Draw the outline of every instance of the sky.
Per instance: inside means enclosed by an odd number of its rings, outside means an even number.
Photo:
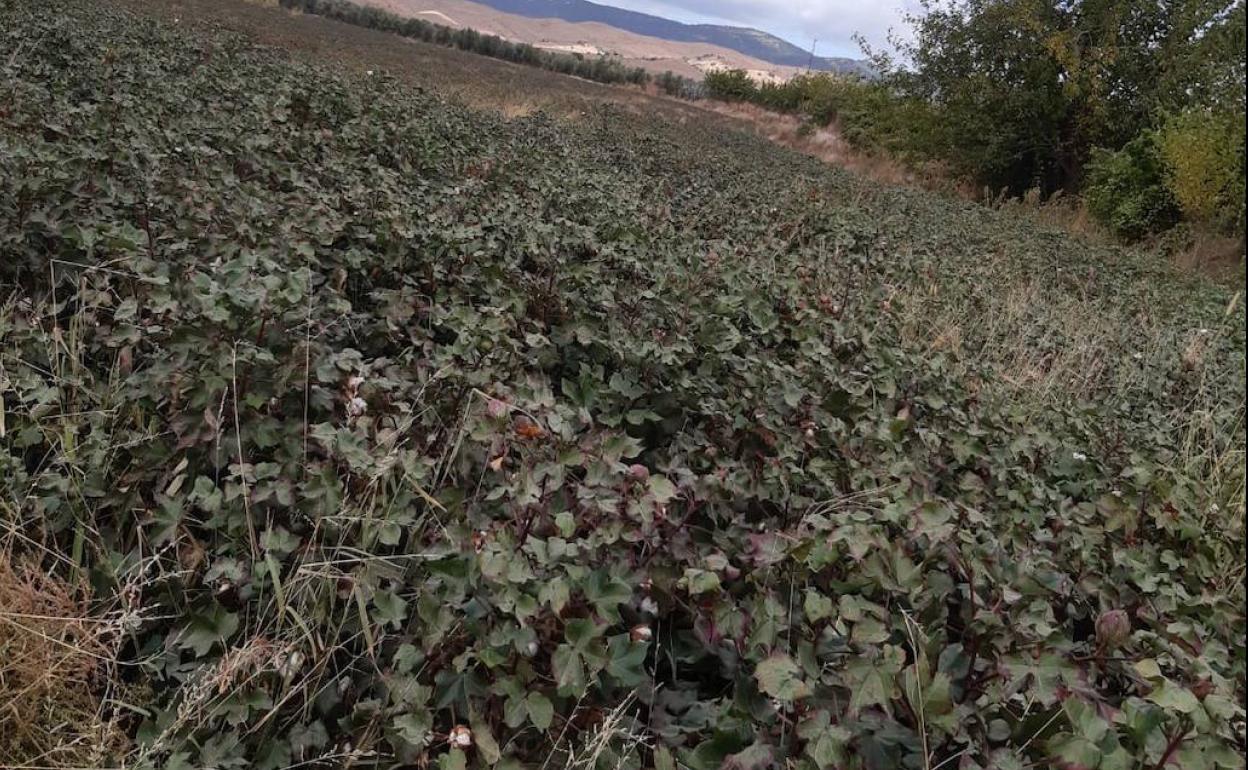
[[[713,23],[752,27],[777,35],[805,49],[809,49],[814,38],[818,38],[816,53],[823,56],[841,56],[860,57],[861,53],[852,36],[860,32],[873,46],[884,46],[890,27],[904,33],[903,11],[917,7],[917,0],[594,0],[599,3],[660,16],[687,23]]]

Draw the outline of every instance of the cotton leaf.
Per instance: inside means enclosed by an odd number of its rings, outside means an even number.
[[[801,673],[797,665],[788,655],[774,652],[771,656],[759,663],[755,670],[755,677],[761,690],[767,694],[784,701],[792,701],[809,695],[809,689],[801,677]]]

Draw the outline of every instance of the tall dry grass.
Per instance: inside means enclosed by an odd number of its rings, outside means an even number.
[[[754,133],[770,141],[885,184],[951,192],[970,198],[975,192],[935,165],[918,168],[881,154],[866,153],[852,147],[834,125],[815,128],[797,116],[773,112],[757,105],[706,100],[698,104],[707,111],[734,119]]]
[[[1055,289],[1049,282],[1027,277],[1010,283],[1008,267],[989,256],[981,266],[988,291],[951,296],[932,285],[899,303],[898,327],[905,343],[913,349],[948,354],[953,376],[976,380],[978,371],[992,373],[979,383],[983,391],[1027,409],[1040,411],[1088,402],[1096,393],[1150,399],[1159,386],[1158,373],[1169,373],[1172,379],[1193,383],[1190,396],[1168,414],[1165,422],[1177,439],[1179,450],[1170,462],[1176,474],[1199,481],[1205,496],[1217,506],[1217,518],[1241,527],[1245,509],[1245,447],[1241,440],[1246,422],[1243,394],[1232,381],[1216,376],[1227,368],[1214,352],[1218,335],[1231,334],[1243,295],[1236,292],[1226,308],[1222,325],[1215,328],[1185,328],[1128,302],[1115,308],[1103,302],[1089,302],[1080,292]],[[1228,412],[1227,404],[1239,404]]]
[[[0,768],[104,768],[128,752],[127,711],[117,705],[125,700],[119,677],[118,652],[125,638],[126,612],[118,605],[101,612],[85,582],[63,577],[32,555],[21,555],[11,544],[0,550]]]

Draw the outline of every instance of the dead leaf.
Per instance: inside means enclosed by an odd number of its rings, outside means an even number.
[[[517,419],[515,430],[516,434],[522,438],[531,439],[543,436],[545,432],[543,428],[534,421],[529,418],[523,416]]]

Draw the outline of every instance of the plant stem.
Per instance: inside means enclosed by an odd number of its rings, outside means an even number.
[[[1169,740],[1166,748],[1157,764],[1155,765],[1154,770],[1162,770],[1169,761],[1173,754],[1178,750],[1186,736],[1186,728],[1181,726]]]

